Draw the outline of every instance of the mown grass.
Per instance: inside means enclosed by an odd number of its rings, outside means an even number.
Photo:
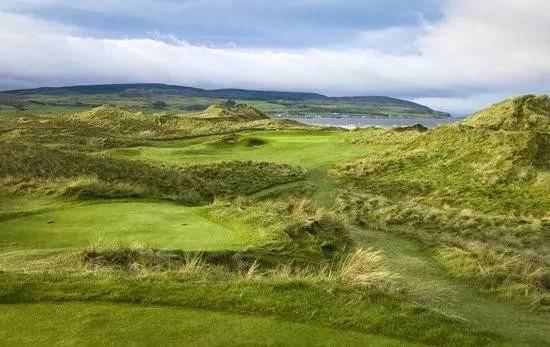
[[[0,214],[2,222],[2,235],[1,248],[18,249],[51,249],[72,247],[77,248],[87,247],[91,245],[120,245],[139,244],[161,249],[214,250],[236,250],[271,240],[271,235],[238,227],[237,222],[234,228],[229,228],[202,217],[200,208],[189,208],[174,204],[155,201],[141,202],[130,200],[109,202],[95,201],[80,203],[65,203],[56,208],[46,208],[17,214],[13,211],[8,221],[8,213]]]
[[[129,304],[93,303],[86,303],[7,305],[0,306],[0,328],[3,333],[3,344],[44,346],[59,345],[103,345],[108,341],[107,345],[132,345],[136,346],[157,345],[173,346],[178,345],[193,345],[208,346],[231,345],[286,345],[291,341],[296,345],[310,346],[315,345],[334,345],[357,346],[367,344],[379,346],[394,346],[413,345],[402,340],[357,332],[319,327],[314,324],[299,324],[269,317],[263,317],[198,310]]]
[[[384,151],[395,146],[390,144],[381,144],[370,146],[363,146],[351,143],[349,139],[355,136],[355,132],[341,131],[306,131],[289,130],[283,131],[242,132],[237,136],[207,138],[202,142],[189,144],[188,140],[159,141],[153,146],[139,147],[123,151],[116,149],[108,150],[103,153],[119,157],[124,157],[171,164],[181,163],[202,164],[236,160],[243,160],[262,161],[267,159],[271,162],[304,167],[309,170],[307,178],[308,187],[303,186],[297,190],[302,191],[303,195],[311,195],[315,202],[327,207],[332,204],[337,195],[338,185],[327,179],[327,172],[334,164],[353,160]],[[252,140],[265,142],[260,146],[249,146],[245,145]]]
[[[80,301],[152,304],[198,309],[205,309],[243,314],[266,315],[300,323],[312,323],[322,327],[337,328],[361,332],[373,333],[402,339],[407,341],[441,345],[482,345],[501,340],[498,336],[480,331],[458,320],[447,317],[392,296],[381,295],[377,292],[312,283],[311,281],[269,282],[265,281],[259,282],[244,280],[216,282],[207,281],[171,280],[161,277],[138,278],[125,276],[46,277],[39,275],[12,275],[0,274],[0,301],[6,303],[61,302]]]

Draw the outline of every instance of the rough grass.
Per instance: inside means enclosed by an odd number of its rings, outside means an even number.
[[[422,135],[411,137],[400,149],[353,163],[341,165],[331,171],[331,177],[341,183],[350,185],[337,200],[337,209],[359,225],[386,230],[400,230],[433,246],[444,244],[461,249],[467,254],[473,254],[470,249],[472,244],[484,244],[486,257],[505,260],[522,270],[510,271],[487,267],[487,270],[474,271],[463,262],[451,262],[458,272],[480,278],[491,288],[501,288],[505,292],[512,286],[524,289],[512,291],[517,294],[546,295],[550,289],[545,283],[550,263],[550,251],[547,245],[550,237],[550,195],[546,194],[545,180],[550,160],[550,143],[548,134],[530,131],[507,132],[456,125],[438,127]]]
[[[90,151],[108,148],[126,147],[142,145],[151,145],[156,140],[183,139],[204,136],[229,134],[240,131],[249,130],[283,130],[294,129],[299,130],[314,129],[315,127],[285,120],[275,120],[267,118],[258,111],[248,106],[238,105],[231,109],[215,106],[222,113],[227,112],[231,116],[223,117],[212,117],[211,111],[190,115],[170,115],[163,113],[148,114],[132,111],[128,108],[111,106],[102,106],[84,112],[73,114],[49,116],[40,116],[0,117],[0,139],[44,145],[73,150]]]
[[[283,263],[293,263],[305,266],[323,267],[343,255],[353,247],[353,242],[347,230],[337,217],[312,205],[310,201],[303,198],[290,197],[285,199],[258,201],[246,199],[220,200],[215,202],[213,209],[205,211],[205,216],[221,225],[231,228],[235,228],[234,222],[239,221],[239,227],[266,232],[270,235],[274,235],[276,243],[257,248],[252,248],[243,253],[248,258],[258,262],[264,266],[273,267]]]
[[[455,318],[451,318],[416,304],[408,303],[404,297],[396,294],[385,294],[362,287],[332,285],[326,282],[297,280],[249,281],[245,276],[221,281],[204,280],[181,272],[168,279],[166,275],[153,273],[147,276],[108,274],[62,276],[38,274],[32,275],[1,273],[0,278],[0,303],[74,302],[108,302],[159,305],[195,309],[203,309],[261,316],[265,315],[299,323],[311,323],[319,326],[380,335],[401,339],[409,342],[439,345],[483,345],[503,340],[500,336],[484,331]]]
[[[516,252],[503,252],[482,243],[472,243],[463,248],[451,247],[440,250],[439,255],[442,263],[446,265],[452,273],[460,277],[471,278],[477,278],[481,284],[490,288],[500,287],[506,293],[512,295],[520,295],[529,296],[533,294],[544,293],[540,295],[535,295],[534,307],[542,309],[550,309],[550,293],[550,268],[535,257],[526,258],[523,254]]]
[[[90,199],[105,198],[125,198],[134,197],[164,199],[195,205],[210,202],[217,196],[226,196],[247,195],[275,185],[302,180],[306,174],[305,170],[281,164],[249,162],[229,162],[198,166],[175,166],[157,165],[141,161],[137,161],[52,149],[43,146],[27,145],[11,142],[3,142],[0,148],[0,179],[3,194],[12,195],[34,193],[71,196]]]
[[[347,255],[342,262],[336,274],[342,280],[349,283],[368,287],[386,290],[395,290],[395,282],[398,275],[392,272],[384,266],[382,256],[380,252],[373,249],[363,249],[359,248]]]
[[[221,104],[214,104],[208,108],[203,112],[195,114],[190,114],[189,117],[201,118],[214,119],[222,120],[227,118],[231,120],[238,121],[264,120],[269,118],[266,114],[251,106],[244,104],[238,104],[234,106],[229,107]]]
[[[526,95],[501,102],[479,112],[469,119],[464,123],[476,127],[483,127],[495,130],[499,129],[516,131],[521,130],[541,131],[550,132],[550,96],[546,95]]]
[[[423,135],[424,131],[420,131],[413,127],[406,128],[389,129],[381,128],[374,128],[360,129],[356,130],[354,135],[348,139],[349,142],[354,144],[371,145],[389,145],[402,144],[417,139]]]
[[[511,342],[542,346],[549,341],[544,331],[544,311],[547,304],[548,262],[548,196],[546,189],[548,136],[542,131],[495,131],[482,127],[441,127],[425,133],[411,131],[363,130],[356,132],[239,132],[261,122],[219,117],[178,117],[165,114],[145,115],[106,107],[91,113],[68,116],[14,118],[0,121],[0,140],[23,154],[24,161],[6,155],[0,163],[4,174],[3,194],[21,194],[15,199],[0,198],[2,237],[0,260],[0,301],[13,303],[83,301],[148,303],[268,316],[291,321],[395,337],[410,342],[440,345],[477,345]],[[189,178],[197,186],[194,204],[215,202],[211,205],[190,208],[156,201],[126,202],[99,203],[52,201],[60,208],[28,199],[43,195],[95,197],[147,197],[173,199]],[[111,234],[118,242],[88,246],[92,233]],[[366,160],[338,166],[331,174],[335,181],[328,180],[325,173],[331,165],[369,156]],[[267,158],[273,162],[306,166],[309,172],[284,165],[244,162]],[[505,301],[483,289],[496,290],[507,297]],[[347,187],[333,206],[335,191]],[[114,146],[114,151],[90,152]],[[402,234],[424,241],[420,245]],[[284,129],[295,125],[279,123]],[[446,312],[428,310],[424,305]],[[252,194],[250,198],[235,197]]]

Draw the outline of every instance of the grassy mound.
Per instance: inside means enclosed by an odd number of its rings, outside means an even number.
[[[465,124],[477,127],[483,127],[495,130],[525,131],[525,130],[550,132],[550,96],[546,95],[527,95],[498,103],[477,113],[472,117],[466,120]]]
[[[319,267],[323,267],[352,248],[353,242],[340,220],[333,215],[315,207],[309,200],[302,198],[290,197],[276,200],[268,200],[260,202],[247,199],[219,200],[214,204],[214,210],[206,212],[208,218],[228,227],[248,228],[254,230],[260,230],[273,236],[275,243],[262,247],[251,249],[240,255],[246,258],[259,261],[263,266],[272,267],[280,264],[291,263]],[[232,225],[238,220],[238,225]]]
[[[220,104],[214,104],[207,109],[203,112],[191,116],[191,117],[202,118],[208,118],[229,119],[235,121],[251,121],[255,120],[270,119],[266,114],[251,106],[243,104],[238,104],[231,107]]]
[[[0,149],[0,167],[1,191],[5,194],[59,194],[84,198],[107,198],[140,197],[166,199],[194,205],[212,202],[215,196],[226,196],[247,195],[278,184],[298,181],[304,178],[306,172],[302,169],[280,164],[252,162],[229,162],[206,165],[184,166],[171,166],[157,165],[141,161],[135,161],[66,151],[39,146],[27,145],[10,142],[2,142]]]
[[[442,260],[462,275],[468,273],[491,287],[505,287],[509,292],[547,295],[550,291],[550,250],[547,246],[550,234],[550,195],[541,187],[548,183],[548,173],[550,161],[550,135],[541,132],[525,131],[496,131],[485,128],[456,125],[438,127],[422,135],[415,136],[396,150],[352,163],[339,166],[331,171],[332,178],[349,186],[337,201],[337,208],[358,224],[384,230],[401,230],[436,247],[447,245]],[[471,263],[479,264],[483,260],[485,265],[477,267]]]
[[[383,193],[388,196],[413,195],[428,193],[438,188],[445,189],[459,188],[464,191],[466,182],[472,189],[466,194],[455,195],[456,203],[449,201],[450,197],[439,203],[474,207],[484,211],[500,204],[502,208],[511,207],[523,208],[528,205],[530,209],[537,208],[532,204],[523,205],[525,201],[519,201],[515,204],[504,197],[495,201],[484,201],[482,197],[483,193],[499,186],[513,186],[524,183],[529,186],[541,174],[550,168],[550,136],[544,133],[528,132],[497,132],[486,129],[460,126],[442,126],[422,135],[416,135],[396,150],[348,164],[341,165],[332,171],[333,177],[353,180],[369,185],[373,182],[390,182],[392,187],[383,187]],[[403,189],[399,189],[396,181],[401,182]],[[539,210],[544,210],[545,206],[539,204]]]
[[[290,121],[270,119],[260,112],[253,108],[245,105],[238,105],[232,108],[213,106],[211,110],[189,116],[185,115],[169,115],[164,113],[148,114],[132,111],[127,108],[114,106],[101,106],[85,112],[66,115],[50,116],[0,117],[0,140],[4,140],[53,146],[73,150],[92,151],[105,148],[109,148],[152,145],[155,140],[165,140],[191,138],[205,136],[229,134],[246,130],[281,130],[285,129],[306,130],[314,127]]]
[[[233,134],[226,135],[215,141],[209,144],[210,146],[219,147],[223,148],[224,147],[245,146],[243,147],[260,147],[265,145],[269,142],[261,138],[257,137],[243,136],[235,133]]]

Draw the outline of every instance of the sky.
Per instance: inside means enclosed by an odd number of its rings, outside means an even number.
[[[550,93],[550,0],[285,0],[271,1],[249,0],[80,0],[0,0],[0,90],[81,84],[154,82],[206,88],[232,88],[316,92],[332,96],[381,95],[403,98],[456,114],[466,114],[504,98],[527,93]]]

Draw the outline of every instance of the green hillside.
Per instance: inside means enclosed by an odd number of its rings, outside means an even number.
[[[456,275],[477,279],[484,285],[510,295],[527,295],[540,304],[547,305],[550,286],[550,193],[550,134],[538,131],[544,128],[539,111],[544,115],[544,109],[533,109],[530,102],[546,102],[548,98],[527,96],[498,104],[477,114],[462,125],[441,126],[425,133],[414,133],[403,137],[404,141],[398,149],[337,167],[330,172],[333,178],[349,186],[338,199],[339,210],[348,215],[359,225],[386,230],[398,230],[435,247],[444,264]],[[521,117],[511,111],[511,105],[525,112]],[[373,141],[373,136],[365,134],[366,140]],[[391,137],[392,130],[386,130],[386,136]]]
[[[43,88],[0,92],[0,111],[15,112],[21,114],[51,114],[83,111],[106,104],[129,107],[136,111],[144,111],[150,113],[162,111],[172,114],[181,113],[192,113],[205,110],[212,105],[237,102],[251,105],[270,116],[282,118],[295,116],[306,117],[393,117],[434,118],[449,117],[447,113],[437,111],[410,101],[381,96],[345,97],[328,97],[322,94],[273,91],[258,91],[233,89],[206,90],[197,88],[159,84],[145,84],[128,84],[73,86],[54,88]]]
[[[495,130],[499,129],[516,131],[523,130],[543,131],[550,132],[550,96],[546,95],[526,95],[515,99],[507,100],[492,106],[477,113],[464,123],[472,126],[489,128]]]

